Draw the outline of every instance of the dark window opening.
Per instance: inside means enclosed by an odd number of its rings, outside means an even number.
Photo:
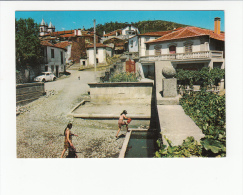
[[[51,58],[54,58],[54,49],[51,49]]]
[[[60,52],[61,56],[61,64],[63,64],[63,52]]]
[[[175,54],[176,52],[176,46],[173,45],[169,47],[169,50],[170,54]]]

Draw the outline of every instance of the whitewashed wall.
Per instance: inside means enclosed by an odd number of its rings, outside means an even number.
[[[106,54],[107,54],[112,57],[112,48],[106,47],[108,48],[97,48],[96,58],[98,59],[98,63],[106,63]],[[88,65],[94,65],[94,48],[89,48],[88,50],[87,48],[88,60]]]
[[[164,43],[150,44],[149,49],[149,55],[155,55],[155,51],[154,47],[159,45],[159,46],[163,47],[161,49],[161,54],[169,54],[169,47],[172,45],[176,45],[176,53],[185,53],[185,46],[184,44],[189,41],[193,43],[192,48],[192,52],[204,51],[208,51],[209,47],[207,42],[203,43],[201,43],[199,38],[197,39],[192,39],[194,40],[189,39],[182,41],[166,42]]]
[[[129,39],[129,48],[128,46],[129,52],[138,52],[138,36],[135,36]]]
[[[146,36],[142,36],[138,38],[141,39],[139,41],[141,45],[140,44],[139,51],[139,56],[146,56],[146,46],[145,42],[153,40],[159,37],[152,37]]]
[[[127,35],[126,32],[127,31],[129,30],[129,26],[128,26],[122,29],[122,35]],[[134,31],[138,30],[136,31],[138,31],[139,34],[139,32],[138,28],[137,28],[133,26],[131,26],[131,30]]]
[[[52,47],[47,46],[46,48],[47,52],[47,63],[42,68],[43,72],[45,70],[45,66],[48,66],[48,70],[46,71],[53,72],[55,75],[56,70],[56,66],[58,66],[58,72],[64,72],[64,68],[66,63],[65,54],[65,50],[60,48]],[[51,50],[54,49],[54,58],[51,58]],[[61,63],[61,54],[60,52],[64,53],[63,54],[63,63]],[[52,68],[54,65],[54,71],[51,70],[53,70]]]
[[[72,45],[69,45],[66,47],[67,51],[65,53],[66,63],[70,63],[72,61],[68,59],[71,57],[71,49]]]

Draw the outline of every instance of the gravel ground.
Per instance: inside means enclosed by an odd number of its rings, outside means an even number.
[[[124,136],[122,136],[118,139],[115,138],[117,127],[117,121],[102,121],[67,118],[67,113],[83,99],[87,98],[89,88],[87,83],[95,81],[94,71],[82,71],[68,70],[72,74],[65,78],[52,82],[45,83],[45,89],[48,94],[24,106],[15,108],[21,113],[17,116],[17,158],[60,158],[64,146],[64,138],[63,133],[66,126],[69,121],[73,122],[72,132],[79,135],[78,137],[73,137],[73,143],[79,153],[78,154],[78,158],[115,158],[119,156],[119,153],[123,143]],[[125,134],[125,128],[121,133]],[[80,81],[78,78],[80,75]]]

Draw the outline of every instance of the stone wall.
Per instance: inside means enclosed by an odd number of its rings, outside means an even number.
[[[92,103],[101,104],[151,104],[152,93],[153,83],[138,82],[130,82],[126,83],[89,83],[90,89],[91,101]]]
[[[16,85],[16,104],[18,105],[22,105],[26,103],[30,102],[37,99],[41,96],[45,94],[44,83],[27,83],[23,84],[20,84]]]

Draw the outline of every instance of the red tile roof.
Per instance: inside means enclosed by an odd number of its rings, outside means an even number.
[[[106,45],[105,45],[101,43],[96,43],[96,48],[100,48],[111,47]],[[92,45],[89,45],[85,48],[93,48],[94,46],[94,44],[90,44]]]
[[[116,35],[116,31],[117,32],[121,33],[123,31],[120,29],[113,31],[102,36],[112,36]]]
[[[65,47],[61,47],[60,45],[50,43],[49,41],[41,41],[41,45],[43,46],[56,47],[56,48],[67,49]]]
[[[51,34],[55,35],[59,34],[60,35],[69,34],[73,34],[74,32],[74,30],[67,30],[65,31],[59,31],[51,33]]]
[[[76,35],[73,34],[67,34],[63,35],[60,35],[60,37],[72,37]]]
[[[164,35],[172,32],[172,30],[168,31],[164,31],[150,32],[145,33],[141,34],[138,35],[140,36],[163,36]]]
[[[54,44],[54,46],[61,48],[65,48],[70,45],[71,45],[71,42],[65,41],[63,42],[62,42]]]
[[[165,35],[157,39],[150,41],[146,42],[149,43],[154,43],[167,41],[172,40],[183,39],[193,37],[195,37],[207,35],[214,39],[218,40],[223,41],[225,40],[224,33],[218,34],[215,33],[211,30],[204,29],[196,27],[186,27],[178,30]]]
[[[51,46],[52,48],[53,44],[52,44],[48,41],[41,41],[41,45],[44,46]]]

